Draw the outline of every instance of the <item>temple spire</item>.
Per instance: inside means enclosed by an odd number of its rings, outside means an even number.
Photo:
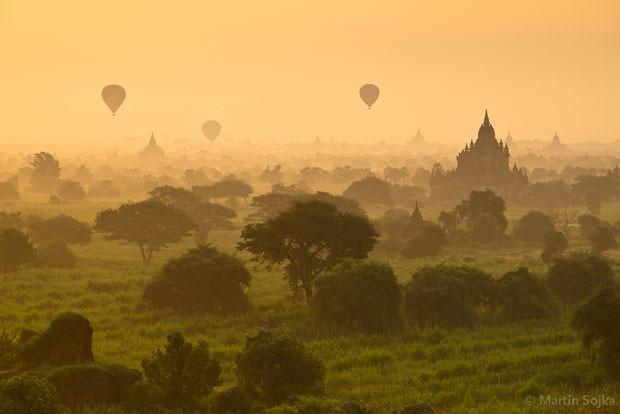
[[[486,125],[490,123],[489,116],[488,117],[488,112],[486,109],[485,111],[484,124]]]

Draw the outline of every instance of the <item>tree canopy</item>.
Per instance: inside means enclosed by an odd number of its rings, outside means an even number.
[[[169,244],[181,241],[184,237],[188,236],[195,226],[193,220],[180,210],[157,201],[148,200],[137,203],[123,204],[117,209],[108,209],[97,214],[95,225],[95,230],[104,233],[106,238],[110,240],[122,240],[132,243],[136,243],[139,247],[143,263],[147,264],[151,261],[153,253],[165,247]]]
[[[302,288],[309,302],[312,297],[313,282],[319,273],[333,266],[346,257],[364,259],[377,242],[377,233],[367,218],[340,212],[333,205],[317,201],[295,203],[292,208],[280,214],[275,218],[262,223],[250,224],[244,227],[238,248],[252,253],[256,259],[269,265],[284,264],[289,284],[295,292]]]

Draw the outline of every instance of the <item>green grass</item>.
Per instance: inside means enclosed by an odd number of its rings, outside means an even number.
[[[446,414],[477,413],[593,413],[586,407],[549,407],[525,404],[523,394],[528,387],[553,396],[606,394],[616,398],[620,396],[618,383],[605,384],[592,369],[588,358],[583,353],[578,339],[568,326],[564,317],[552,320],[501,326],[497,325],[485,326],[472,330],[420,330],[408,328],[398,334],[383,336],[344,336],[330,337],[318,332],[308,320],[305,303],[294,301],[280,271],[276,269],[270,272],[250,262],[248,256],[241,255],[252,271],[253,279],[249,294],[254,307],[248,314],[236,317],[184,316],[145,308],[141,301],[144,286],[166,260],[180,254],[194,244],[190,239],[157,253],[151,266],[143,267],[136,246],[105,241],[97,235],[91,244],[73,247],[78,259],[78,268],[70,270],[25,269],[17,273],[0,276],[0,328],[16,332],[21,328],[44,329],[59,312],[69,310],[80,312],[90,320],[94,329],[93,350],[97,360],[140,368],[140,361],[165,342],[165,335],[180,329],[193,341],[204,339],[222,362],[224,386],[235,383],[235,357],[243,346],[246,336],[254,334],[269,321],[277,332],[302,339],[327,367],[326,396],[330,398],[361,401],[383,414],[415,402],[428,402]],[[389,261],[403,284],[418,267],[444,262],[473,265],[498,276],[509,270],[525,265],[542,276],[547,267],[538,259],[542,247],[508,242],[495,248],[484,246],[450,246],[439,257],[413,261],[385,254],[373,254],[374,258]],[[240,231],[212,232],[210,241],[223,251],[234,253]],[[91,222],[97,210],[114,205],[103,202],[59,210]],[[41,212],[52,215],[47,204],[23,203],[12,207],[26,214]],[[620,205],[606,206],[605,218],[612,221],[620,216]],[[571,239],[571,249],[587,248],[587,243],[578,239],[576,229]],[[595,412],[616,412],[602,409]],[[617,253],[608,255],[616,260]]]

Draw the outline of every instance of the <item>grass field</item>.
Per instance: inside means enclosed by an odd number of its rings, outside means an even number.
[[[193,341],[204,338],[222,362],[224,385],[233,385],[235,360],[247,337],[269,322],[276,331],[302,339],[327,366],[326,395],[330,398],[359,401],[374,408],[381,414],[415,402],[428,402],[442,413],[561,413],[620,412],[618,406],[598,409],[591,406],[559,407],[524,401],[528,392],[558,397],[607,395],[615,398],[620,406],[620,385],[601,382],[601,375],[592,371],[588,357],[582,352],[579,340],[567,325],[566,316],[551,320],[511,325],[490,325],[471,330],[420,330],[409,328],[392,336],[348,336],[328,337],[319,333],[308,320],[304,303],[293,300],[278,268],[270,272],[250,262],[248,256],[242,255],[254,275],[249,295],[254,306],[252,312],[240,317],[184,316],[144,308],[141,301],[144,286],[166,260],[180,254],[193,245],[193,240],[187,240],[156,254],[152,265],[143,267],[136,246],[106,241],[97,234],[91,244],[73,247],[79,263],[73,270],[30,269],[0,276],[0,327],[16,333],[20,328],[44,329],[59,312],[70,310],[81,313],[91,321],[94,329],[93,350],[98,361],[139,367],[141,360],[163,344],[167,334],[179,329]],[[498,276],[522,265],[541,275],[547,270],[539,258],[541,247],[512,242],[492,249],[481,246],[448,246],[442,255],[431,260],[406,260],[398,256],[373,254],[373,258],[389,261],[403,284],[419,266],[443,262],[473,265]],[[91,222],[96,212],[117,203],[102,202],[77,206],[56,206],[52,208]],[[239,230],[211,233],[211,242],[221,250],[234,254]],[[5,210],[20,211],[24,214],[54,214],[49,205],[31,202],[5,206]],[[605,205],[604,218],[611,221],[620,220],[620,205]],[[575,250],[588,247],[573,231],[570,248]],[[523,212],[508,212],[512,220]]]

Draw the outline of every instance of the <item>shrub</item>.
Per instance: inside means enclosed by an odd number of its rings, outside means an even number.
[[[312,306],[318,321],[326,326],[335,326],[349,330],[367,332],[384,332],[400,326],[400,320],[399,313],[401,301],[401,295],[400,288],[392,269],[388,264],[371,261],[359,261],[347,260],[318,278],[315,285],[316,291]]]
[[[608,262],[600,257],[579,253],[566,258],[557,258],[549,268],[547,276],[547,283],[552,292],[566,305],[572,305],[577,303],[594,292],[597,289],[603,287],[609,287],[614,285],[614,274],[612,269]]]
[[[468,236],[471,240],[484,243],[490,243],[500,241],[504,236],[504,230],[499,223],[497,219],[493,214],[485,213],[473,217],[469,225]]]
[[[27,364],[32,365],[48,364],[55,365],[65,365],[85,363],[94,361],[92,350],[92,335],[93,331],[88,320],[81,315],[71,312],[59,314],[53,321],[44,333],[34,336],[27,341],[20,352],[20,359]]]
[[[568,246],[568,242],[563,232],[557,231],[551,231],[546,235],[545,240],[545,244],[541,256],[542,260],[546,263],[550,263],[554,259],[562,254]]]
[[[405,257],[410,259],[424,257],[434,256],[440,253],[441,249],[447,244],[447,240],[444,230],[438,225],[431,223],[424,223],[418,233],[406,243],[402,251]]]
[[[63,239],[51,239],[43,242],[36,248],[36,262],[38,266],[57,268],[71,268],[75,267],[76,257]]]
[[[3,330],[0,334],[0,371],[10,368],[14,365],[17,360],[18,345],[17,344],[14,337],[7,332]]]
[[[27,236],[18,230],[14,229],[8,229],[0,232],[0,273],[15,272],[24,264],[30,262],[34,257],[34,249]]]
[[[158,350],[149,358],[142,361],[142,366],[147,383],[161,389],[161,403],[168,408],[181,408],[190,409],[198,404],[198,399],[206,396],[212,391],[214,387],[220,384],[220,366],[218,361],[211,356],[206,342],[201,341],[195,346],[187,341],[179,331],[167,336],[167,344],[163,350]]]
[[[32,220],[29,224],[29,229],[31,236],[35,241],[40,242],[46,240],[57,239],[61,239],[68,243],[76,243],[83,244],[91,242],[92,231],[88,225],[66,215],[61,215],[50,219],[40,220]]]
[[[22,374],[0,383],[0,414],[64,414],[68,413],[65,407],[61,405],[57,391],[47,380],[30,374]]]
[[[592,248],[592,253],[596,255],[602,254],[604,251],[617,248],[618,244],[613,234],[612,230],[608,227],[600,226],[593,230],[590,234],[588,238],[591,244]]]
[[[481,310],[492,304],[493,284],[491,276],[477,269],[466,266],[451,266],[442,264],[437,266],[423,268],[415,273],[405,288],[405,296],[404,301],[405,315],[411,324],[423,327],[473,325],[481,315]]]
[[[291,396],[317,392],[322,390],[325,373],[322,363],[306,350],[303,344],[296,340],[284,337],[278,339],[268,332],[261,331],[254,337],[248,337],[242,353],[237,356],[237,377],[240,385],[250,396],[271,406],[279,404]]]
[[[395,414],[434,414],[436,413],[434,409],[428,405],[423,403],[424,404],[418,404],[407,406],[397,411]]]
[[[258,409],[255,408],[255,404],[243,391],[239,386],[233,386],[235,387],[228,388],[214,395],[209,402],[209,413],[216,414],[245,414],[258,413]]]
[[[555,314],[557,310],[554,299],[545,284],[535,276],[529,272],[527,268],[522,267],[515,271],[510,271],[505,274],[497,281],[498,301],[502,308],[502,316],[507,320],[513,322],[531,319],[538,319],[550,317]]]
[[[513,232],[514,237],[525,242],[543,242],[548,234],[549,233],[555,230],[555,226],[551,217],[539,211],[531,211],[523,216],[517,223]]]
[[[117,404],[127,400],[131,386],[142,378],[139,371],[118,365],[85,364],[87,365],[74,365],[64,366],[53,370],[46,376],[50,383],[54,385],[58,392],[61,402],[65,405],[72,407],[87,405]]]
[[[82,186],[78,182],[70,180],[66,180],[61,182],[57,190],[57,194],[61,199],[73,202],[77,202],[83,200],[86,196],[86,192]]]
[[[620,331],[616,328],[620,317],[620,293],[611,289],[602,289],[579,307],[574,314],[572,321],[572,327],[581,334],[584,345],[593,355],[593,362],[605,368],[609,374],[616,378],[620,378]]]
[[[353,181],[343,193],[343,197],[358,200],[359,202],[374,205],[391,205],[393,202],[391,192],[391,185],[387,182],[375,177],[365,177],[358,181]]]
[[[228,314],[241,312],[247,310],[249,303],[243,289],[250,285],[250,274],[241,261],[233,256],[219,252],[211,246],[198,246],[179,257],[171,260],[165,265],[161,274],[148,284],[143,297],[146,302],[156,307],[173,309],[188,312],[204,312]]]

